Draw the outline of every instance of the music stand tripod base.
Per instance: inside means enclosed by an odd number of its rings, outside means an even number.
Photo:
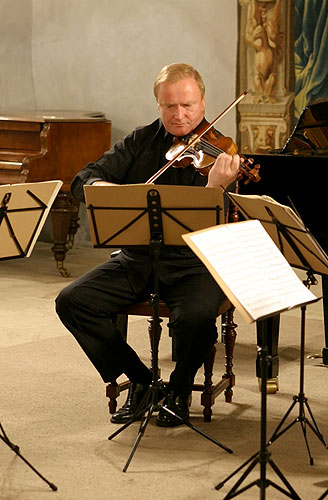
[[[12,449],[12,451],[32,469],[42,480],[46,482],[53,491],[57,491],[57,486],[50,482],[31,464],[25,457],[21,455],[20,451],[19,446],[12,443],[5,432],[3,427],[1,423],[0,424],[0,438],[8,447]]]
[[[267,444],[271,444],[275,441],[287,431],[296,423],[300,423],[305,443],[309,458],[310,465],[315,464],[311,454],[307,436],[306,427],[308,426],[314,434],[327,449],[328,447],[324,438],[320,431],[310,407],[304,392],[304,368],[305,346],[305,325],[306,305],[301,306],[301,335],[300,358],[300,371],[299,394],[293,396],[293,401],[287,411],[274,431]],[[299,413],[297,417],[283,428],[283,426],[294,407],[298,402],[299,409]],[[308,279],[304,281],[304,284],[308,286],[308,287],[316,281],[311,272],[308,272]],[[308,411],[311,421],[306,416],[305,410]]]

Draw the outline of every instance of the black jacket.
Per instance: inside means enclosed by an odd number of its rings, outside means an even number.
[[[104,153],[96,162],[90,163],[79,172],[73,180],[71,187],[72,194],[80,201],[84,201],[83,185],[90,184],[96,180],[103,180],[119,184],[133,184],[144,183],[168,161],[165,156],[173,141],[173,136],[166,131],[160,119],[146,126],[139,127],[119,141],[109,151]],[[180,277],[186,274],[207,273],[207,269],[187,246],[161,248],[159,272],[160,279],[167,283],[172,283]],[[134,288],[140,289],[149,277],[152,270],[152,265],[148,248],[129,248],[122,251],[118,258],[127,270]],[[199,186],[205,186],[207,178],[199,174],[191,164],[185,168],[170,168],[156,180],[155,184]]]

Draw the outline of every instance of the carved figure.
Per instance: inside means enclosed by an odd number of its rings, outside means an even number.
[[[255,102],[275,102],[278,100],[274,97],[275,91],[275,86],[277,79],[277,62],[281,59],[283,38],[280,29],[281,20],[280,11],[280,6],[281,0],[268,0],[264,1],[256,0],[248,0],[248,14],[245,33],[245,38],[248,45],[253,48],[255,52],[254,63],[254,85],[256,93]]]

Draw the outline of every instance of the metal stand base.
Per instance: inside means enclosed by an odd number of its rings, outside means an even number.
[[[25,459],[21,454],[19,450],[19,446],[12,443],[7,436],[1,423],[0,424],[0,438],[8,447],[12,449],[12,451],[28,465],[42,480],[46,482],[53,491],[57,491],[57,487],[52,483],[51,483],[34,468],[32,464]]]
[[[290,407],[273,433],[267,444],[271,444],[295,424],[300,422],[311,466],[315,463],[311,454],[307,437],[306,427],[307,425],[327,449],[327,445],[320,431],[312,413],[306,397],[304,393],[304,366],[305,344],[305,319],[306,307],[304,304],[301,308],[301,336],[300,359],[300,387],[298,395],[293,396],[293,401]],[[280,430],[294,407],[298,402],[299,406],[299,414],[295,419],[282,430]],[[305,408],[307,409],[312,421],[312,425],[305,415]]]
[[[272,486],[286,496],[295,500],[301,500],[301,499],[281,472],[277,466],[270,457],[270,454],[266,448],[264,452],[259,452],[251,457],[222,482],[216,485],[215,489],[218,490],[232,477],[243,469],[246,465],[250,464],[244,473],[225,497],[224,500],[227,500],[235,497],[254,486],[258,486],[260,489],[260,499],[264,500],[267,487]],[[260,466],[260,472],[261,470],[260,478],[251,482],[242,488],[238,489],[242,483],[258,463]],[[287,489],[283,488],[269,479],[266,478],[266,466],[268,463],[281,480]]]
[[[260,363],[262,384],[261,385],[261,420],[260,443],[260,451],[256,453],[252,456],[224,480],[216,485],[214,489],[218,490],[222,488],[224,484],[248,465],[245,471],[229,492],[223,499],[226,500],[233,498],[254,486],[260,487],[260,499],[265,500],[266,488],[270,486],[275,488],[286,496],[295,500],[301,500],[301,499],[270,457],[271,453],[268,450],[268,446],[266,440],[267,416],[267,385],[268,369],[271,360],[268,354],[267,335],[265,331],[262,341],[262,345],[259,349],[260,355]],[[257,464],[260,464],[260,478],[243,487],[239,488]],[[272,481],[266,478],[266,467],[268,463],[278,476],[287,489],[285,489]]]
[[[159,410],[161,408],[177,418],[185,425],[223,449],[229,453],[233,453],[232,450],[194,426],[189,421],[182,418],[166,407],[158,404],[158,394],[161,393],[166,395],[166,389],[162,381],[158,380],[150,386],[139,406],[139,408],[136,412],[133,419],[123,425],[116,431],[107,438],[110,440],[112,439],[141,417],[141,421],[137,437],[134,443],[127,461],[123,469],[125,473],[144,434],[147,426],[154,412]]]

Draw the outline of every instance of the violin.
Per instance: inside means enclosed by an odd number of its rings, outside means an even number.
[[[173,144],[166,154],[166,157],[169,161],[157,172],[152,177],[146,181],[146,185],[152,183],[171,166],[178,168],[184,168],[192,163],[195,169],[202,175],[207,176],[217,157],[220,153],[225,152],[232,155],[237,152],[237,147],[230,138],[222,135],[214,129],[214,124],[220,119],[234,106],[247,95],[247,91],[245,91],[232,103],[214,120],[209,125],[207,122],[203,123],[196,128],[193,133],[183,138],[175,138]],[[247,159],[240,154],[240,172],[239,177],[246,175],[248,179],[245,181],[245,185],[251,181],[257,182],[260,180],[259,171],[260,165],[253,165],[255,161],[251,158]]]
[[[181,138],[174,138],[173,144],[166,153],[166,159],[170,161],[178,157],[172,164],[172,168],[185,168],[191,163],[197,172],[204,176],[208,176],[209,172],[214,164],[217,157],[220,153],[225,152],[231,155],[236,154],[238,149],[236,145],[231,138],[222,135],[212,127],[198,140],[194,146],[187,148],[180,156],[180,152],[190,143],[206,124],[197,127],[193,133],[188,136]],[[257,182],[260,180],[259,170],[260,165],[254,165],[254,160],[251,158],[247,159],[242,155],[240,155],[240,172],[238,178],[247,177],[244,184],[248,184],[250,181]]]

